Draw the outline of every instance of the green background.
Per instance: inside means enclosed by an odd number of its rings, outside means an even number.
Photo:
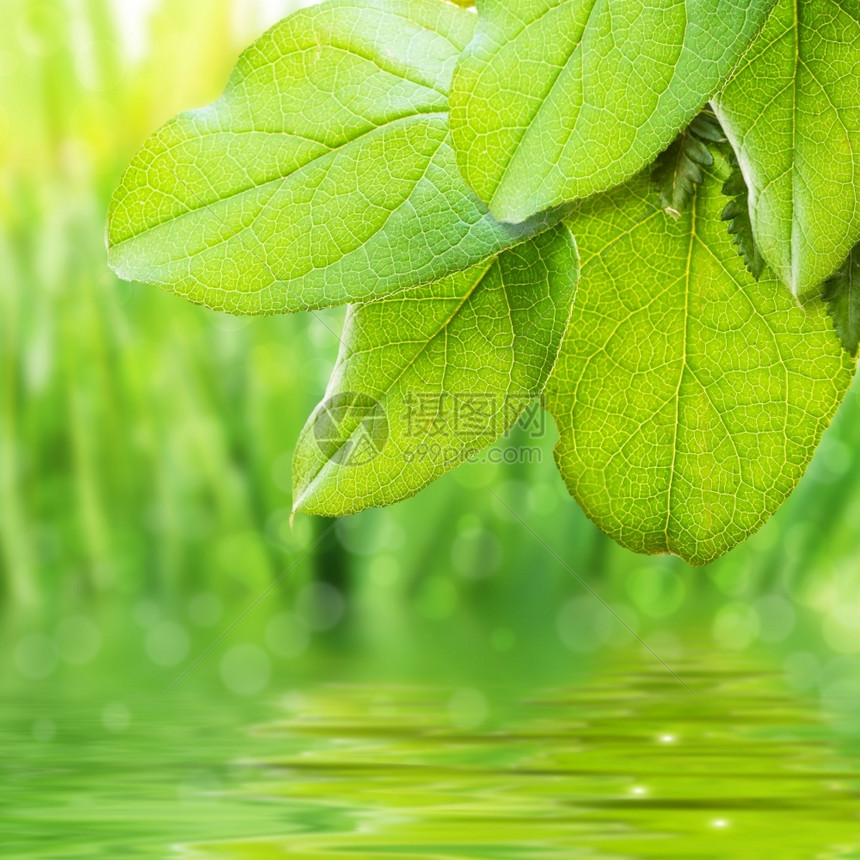
[[[216,99],[241,47],[296,5],[286,2],[140,2],[3,0],[0,15],[0,808],[9,857],[488,857],[758,857],[766,847],[784,857],[860,857],[855,760],[860,711],[860,641],[858,392],[851,392],[795,495],[756,537],[709,567],[696,571],[675,559],[637,557],[602,537],[570,500],[552,462],[552,423],[516,429],[497,457],[526,445],[519,463],[467,463],[410,502],[336,523],[289,515],[291,451],[335,360],[341,313],[247,320],[218,315],[148,287],[118,282],[107,268],[103,226],[110,193],[140,141],[177,112]]]

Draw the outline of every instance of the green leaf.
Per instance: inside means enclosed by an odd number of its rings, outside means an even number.
[[[612,192],[585,202],[569,223],[581,249],[582,277],[567,338],[547,390],[547,404],[560,429],[556,460],[571,493],[598,526],[625,547],[641,553],[675,553],[696,566],[709,563],[755,532],[790,494],[804,472],[823,433],[850,385],[854,365],[841,349],[820,301],[801,308],[773,277],[756,282],[747,274],[719,217],[725,201],[720,188],[730,169],[724,157],[715,153],[715,166],[695,193],[689,211],[676,221],[668,218],[649,192],[647,176],[638,178]]]
[[[648,3],[608,0],[478,0],[479,29],[456,69],[451,96],[451,123],[459,162],[467,181],[501,220],[517,222],[545,209],[612,188],[649,164],[690,122],[731,73],[763,25],[775,0],[652,0]]]
[[[766,263],[759,249],[753,232],[749,210],[749,192],[743,175],[734,157],[730,160],[731,172],[722,187],[723,194],[731,198],[721,213],[721,219],[728,222],[728,232],[732,235],[739,254],[749,272],[758,280],[763,273]]]
[[[486,263],[409,294],[349,308],[341,352],[326,395],[301,434],[293,464],[294,510],[336,517],[403,500],[498,439],[542,391],[554,363],[568,322],[578,274],[577,248],[567,228],[561,226]]]
[[[721,129],[712,114],[702,112],[691,123],[657,159],[652,168],[651,177],[658,190],[662,207],[672,218],[678,218],[686,209],[697,186],[704,180],[703,170],[714,165],[709,145],[724,140]]]
[[[860,245],[856,245],[852,250],[841,269],[824,284],[822,298],[827,303],[828,311],[833,320],[835,328],[844,348],[851,356],[856,357],[860,346]]]
[[[795,295],[808,295],[839,267],[860,236],[860,102],[860,5],[854,0],[780,0],[760,37],[753,45],[741,70],[712,104],[737,154],[749,188],[752,227],[764,258]]]
[[[437,279],[474,265],[546,227],[541,220],[515,227],[498,224],[461,180],[448,136],[448,89],[456,59],[475,31],[475,14],[438,0],[331,0],[286,18],[243,54],[222,98],[210,107],[180,115],[148,140],[127,171],[112,201],[109,219],[110,263],[122,277],[155,283],[212,308],[246,314],[287,312],[373,299]]]

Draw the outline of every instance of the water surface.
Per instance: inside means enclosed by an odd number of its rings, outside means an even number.
[[[189,860],[275,860],[279,858],[387,858],[391,860],[478,858],[764,858],[860,858],[860,788],[851,739],[817,705],[786,690],[780,674],[759,663],[686,663],[675,667],[693,693],[646,659],[632,656],[602,663],[591,677],[536,690],[519,684],[496,690],[368,683],[313,685],[245,706],[204,695],[141,699],[125,709],[68,692],[58,708],[57,694],[3,701],[0,799],[6,856],[26,858],[179,857]]]

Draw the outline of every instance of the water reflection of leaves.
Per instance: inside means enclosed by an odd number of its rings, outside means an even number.
[[[554,689],[524,705],[492,699],[489,726],[469,733],[451,726],[444,690],[332,686],[304,699],[300,712],[255,730],[271,739],[283,738],[288,755],[258,763],[258,777],[245,790],[283,805],[287,833],[282,838],[187,847],[188,858],[401,858],[454,858],[657,857],[760,857],[773,850],[783,857],[831,856],[860,847],[853,823],[856,773],[830,742],[819,713],[810,704],[786,693],[775,675],[748,664],[715,671],[706,665],[687,664],[682,671],[698,695],[667,684],[661,676],[632,665],[609,667],[598,682],[575,689]]]

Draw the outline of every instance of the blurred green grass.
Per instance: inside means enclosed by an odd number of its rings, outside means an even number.
[[[860,653],[860,587],[856,583],[860,472],[855,442],[860,402],[853,392],[795,496],[758,536],[716,564],[696,572],[674,559],[635,557],[600,535],[568,498],[551,461],[552,431],[540,439],[541,462],[513,465],[467,464],[409,503],[345,521],[302,559],[328,524],[301,518],[290,529],[290,457],[299,429],[323,392],[338,343],[325,326],[311,316],[241,320],[211,313],[148,287],[119,283],[105,266],[104,222],[110,191],[141,140],[176,112],[217,98],[241,46],[296,3],[259,4],[214,0],[205,6],[172,0],[153,2],[150,16],[131,15],[132,3],[4,0],[0,15],[0,346],[3,376],[0,415],[0,587],[5,615],[19,624],[46,623],[98,605],[133,606],[145,598],[184,618],[190,598],[212,594],[227,608],[225,623],[295,564],[272,600],[290,606],[299,588],[314,578],[328,579],[349,596],[349,618],[361,620],[366,637],[391,644],[410,634],[411,619],[480,633],[500,655],[524,654],[521,643],[550,634],[573,652],[591,652],[615,637],[582,581],[590,584],[634,630],[657,632],[669,648],[675,629],[706,626],[722,646],[740,649],[776,640],[799,605],[811,629],[839,653]],[[341,317],[333,312],[325,321],[336,329]]]

